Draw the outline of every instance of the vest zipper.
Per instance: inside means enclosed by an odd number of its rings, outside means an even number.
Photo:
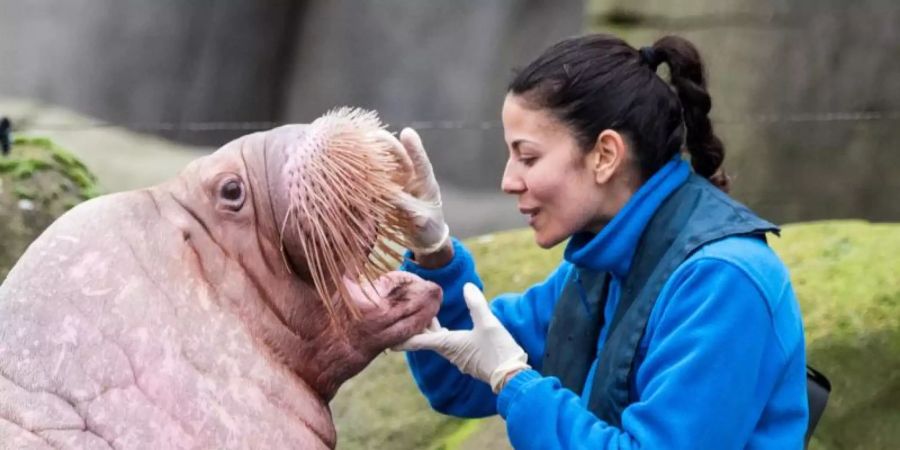
[[[590,309],[588,305],[587,294],[586,289],[584,288],[580,274],[580,270],[576,269],[575,274],[575,280],[580,300],[584,308],[586,314],[590,314]]]

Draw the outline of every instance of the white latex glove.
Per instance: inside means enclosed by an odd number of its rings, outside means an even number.
[[[409,213],[413,219],[416,227],[416,231],[411,238],[410,250],[417,255],[423,255],[433,253],[441,249],[449,239],[449,228],[444,219],[440,190],[434,175],[432,166],[425,151],[420,136],[413,128],[404,128],[400,134],[400,140],[411,161],[413,172],[402,193],[397,200],[397,205]]]
[[[503,386],[508,375],[516,371],[531,368],[527,363],[527,355],[491,311],[483,294],[473,283],[467,283],[462,290],[475,327],[471,330],[455,330],[451,331],[441,327],[436,318],[426,330],[402,343],[394,350],[434,350],[456,366],[463,372],[490,384],[494,393],[498,393]]]

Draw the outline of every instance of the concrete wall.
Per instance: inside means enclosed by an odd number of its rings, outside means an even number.
[[[0,0],[0,95],[35,99],[105,120],[149,131],[158,123],[261,121],[306,122],[337,105],[354,105],[377,109],[393,131],[407,124],[425,125],[420,129],[438,173],[454,234],[463,236],[525,225],[512,200],[498,192],[505,152],[498,115],[512,67],[526,62],[555,40],[581,32],[584,15],[583,1],[487,0],[422,1],[410,0],[209,1],[77,0],[62,2],[54,0]],[[136,150],[110,146],[103,129],[42,130],[80,155],[101,174],[133,166],[135,174],[101,176],[101,183],[115,189],[142,186],[161,178],[170,167],[179,167],[187,157],[162,150],[134,158]],[[0,102],[0,113],[29,118],[18,124],[85,122],[24,102]],[[249,130],[174,131],[156,133],[195,145],[217,146]],[[481,123],[490,121],[493,127],[482,130]],[[449,125],[429,122],[455,120]]]
[[[511,65],[525,61],[553,41],[581,31],[584,9],[582,1],[460,0],[449,2],[423,2],[415,0],[205,1],[35,0],[24,2],[0,0],[0,91],[0,95],[35,98],[120,124],[152,125],[158,123],[262,121],[289,122],[307,121],[338,105],[354,105],[377,109],[394,128],[414,122],[452,120],[464,122],[461,129],[422,130],[442,179],[479,188],[496,188],[504,155],[501,129],[482,130],[477,124],[497,120]],[[191,143],[216,146],[247,131],[163,131],[159,134]]]
[[[716,129],[725,142],[727,151],[726,166],[734,178],[734,195],[768,217],[779,222],[851,217],[875,220],[900,220],[900,152],[895,151],[900,138],[900,29],[900,2],[889,0],[863,0],[850,3],[838,0],[787,0],[783,1],[707,0],[672,2],[653,0],[595,0],[589,3],[590,29],[618,34],[636,46],[648,45],[664,34],[679,34],[693,41],[706,59]],[[862,115],[841,115],[834,112],[866,112]]]
[[[126,0],[32,0],[26,1],[0,0],[0,94],[38,99],[117,123],[132,124],[151,124],[166,122],[270,120],[280,107],[282,72],[301,3],[285,0],[274,0],[265,2],[200,0],[187,2]],[[222,135],[195,133],[163,133],[168,136],[197,143],[219,144]]]
[[[617,33],[639,47],[666,33],[679,33],[696,42],[707,59],[717,128],[728,148],[727,166],[734,177],[734,195],[777,222],[850,217],[900,221],[900,203],[893,199],[900,191],[900,153],[892,149],[900,139],[900,27],[900,2],[889,0],[768,0],[751,2],[743,0],[604,0],[580,1],[493,0],[419,1],[415,0],[201,1],[0,0],[0,95],[34,98],[118,123],[241,121],[306,122],[331,107],[346,104],[378,109],[392,129],[418,122],[440,179],[447,189],[456,189],[463,208],[466,198],[481,198],[484,205],[508,205],[497,189],[505,155],[500,128],[481,129],[484,122],[495,125],[511,69],[527,62],[550,43],[585,29]],[[217,146],[247,130],[202,132],[163,132],[164,136],[195,144]],[[521,224],[511,206],[478,227],[499,228]],[[856,119],[827,113],[868,111]]]
[[[457,184],[480,189],[499,190],[500,174],[507,155],[500,128],[480,129],[483,121],[498,122],[503,98],[514,66],[526,63],[546,46],[563,37],[581,33],[585,8],[581,1],[485,0],[460,0],[441,2],[390,0],[357,1],[337,0],[310,2],[300,26],[286,95],[290,100],[282,116],[291,120],[308,120],[335,104],[354,104],[378,109],[386,121],[398,128],[412,122],[429,122],[449,119],[464,122],[457,124],[434,124],[421,130],[439,178]]]

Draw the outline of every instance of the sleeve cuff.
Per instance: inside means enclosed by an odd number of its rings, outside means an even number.
[[[540,373],[532,369],[521,371],[512,378],[500,392],[497,401],[497,409],[499,414],[506,420],[507,414],[512,403],[523,393],[538,381],[543,378]]]
[[[473,266],[472,258],[469,252],[458,239],[451,237],[451,241],[454,249],[454,256],[445,266],[434,269],[430,269],[419,266],[412,258],[414,254],[410,251],[406,252],[399,270],[406,271],[417,275],[426,280],[440,280],[455,279],[463,274]]]

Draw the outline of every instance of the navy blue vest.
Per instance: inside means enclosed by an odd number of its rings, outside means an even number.
[[[778,227],[762,219],[699,176],[692,174],[685,183],[674,191],[660,206],[648,224],[639,241],[630,270],[621,287],[620,300],[611,323],[594,378],[587,408],[607,423],[621,428],[621,412],[636,399],[630,398],[635,356],[653,307],[662,288],[672,273],[695,251],[704,245],[731,236],[757,236],[763,240],[767,232],[779,233]],[[598,336],[604,320],[603,314],[609,280],[608,274],[577,268],[579,281],[571,277],[558,301],[549,329],[541,374],[558,377],[563,386],[577,393],[582,392],[589,370],[596,356]]]

